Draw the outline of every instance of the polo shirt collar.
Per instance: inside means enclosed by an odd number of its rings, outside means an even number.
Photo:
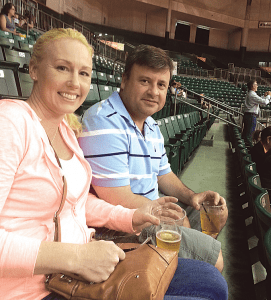
[[[120,115],[128,120],[132,126],[137,127],[126,108],[123,103],[121,97],[120,99],[119,93],[115,91],[108,99],[108,100],[116,112]],[[144,123],[144,124],[148,126],[150,130],[154,131],[154,127],[156,123],[156,121],[152,118],[151,117],[147,117],[147,118]]]

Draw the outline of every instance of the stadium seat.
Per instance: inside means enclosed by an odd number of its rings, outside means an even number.
[[[21,92],[21,96],[24,97],[29,97],[32,91],[33,85],[33,81],[30,76],[28,72],[22,72],[20,69],[18,73],[20,86]]]
[[[97,84],[97,80],[98,82],[97,78],[97,74],[96,70],[92,70],[91,81],[92,84]]]
[[[180,164],[181,170],[183,167],[185,162],[188,160],[189,154],[188,149],[189,151],[189,142],[188,137],[185,131],[180,128],[177,118],[177,116],[170,116],[169,118],[172,125],[172,129],[170,125],[168,130],[172,130],[173,127],[174,133],[176,138],[180,140],[183,146],[181,150],[180,157]],[[172,135],[173,137],[173,134]]]
[[[100,101],[100,97],[98,89],[98,86],[96,84],[92,84],[91,83],[89,92],[83,104],[83,107],[86,108],[87,108]]]
[[[269,195],[266,191],[266,193],[262,193],[257,196],[254,203],[255,205],[256,214],[257,218],[258,231],[259,235],[258,236],[259,240],[258,245],[260,251],[259,252],[261,256],[260,259],[262,263],[265,267],[266,268],[271,270],[268,266],[268,259],[267,259],[265,247],[264,242],[264,237],[267,232],[270,227],[271,229],[271,212]]]
[[[97,72],[97,83],[100,85],[106,85],[108,81],[107,82],[107,78],[106,73],[102,72]]]
[[[180,163],[179,159],[180,155],[179,156],[180,150],[180,142],[176,141],[178,140],[172,141],[170,140],[165,124],[164,120],[162,119],[156,120],[164,139],[164,144],[166,151],[169,163],[170,163],[172,171],[177,175],[179,173],[180,167]]]
[[[116,76],[115,74],[115,82],[118,87],[120,87],[122,79],[120,76]]]
[[[10,32],[0,30],[0,37],[11,38],[13,38],[13,34]]]
[[[19,65],[18,63],[12,63],[0,62],[0,97],[1,99],[13,96],[14,97],[19,96],[17,82],[16,75]]]
[[[113,90],[111,86],[103,85],[98,85],[98,87],[100,95],[100,99],[103,100],[107,99],[113,92]]]
[[[107,80],[107,84],[113,87],[113,86],[117,86],[117,82],[116,84],[114,75],[110,74],[106,74]]]
[[[10,62],[15,62],[19,63],[20,67],[21,68],[22,68],[29,65],[30,59],[30,54],[25,52],[15,51],[17,50],[12,50],[5,48],[3,48],[4,58],[5,56],[5,61]]]
[[[19,47],[20,51],[27,52],[29,52],[31,55],[33,52],[33,45],[26,43],[24,43],[20,41],[17,43],[19,43]]]
[[[10,49],[12,49],[14,47],[19,47],[19,46],[18,42],[14,42],[16,41],[12,38],[8,38],[0,36],[0,46],[3,47]]]

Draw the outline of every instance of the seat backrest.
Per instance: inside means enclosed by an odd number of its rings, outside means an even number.
[[[21,68],[25,65],[29,65],[30,59],[30,54],[25,52],[15,51],[17,50],[12,50],[4,48],[3,50],[5,58],[6,61],[13,62],[17,62],[19,63]]]
[[[92,69],[91,82],[93,84],[97,84],[97,73],[95,69]]]
[[[18,96],[18,89],[16,83],[14,71],[13,69],[10,69],[2,67],[0,63],[0,97],[2,98],[6,96]]]
[[[100,95],[100,99],[103,100],[107,99],[113,92],[113,90],[111,86],[103,85],[98,85],[98,87]]]
[[[97,78],[98,84],[106,84],[107,82],[107,80],[106,73],[102,72],[97,72]]]
[[[122,79],[121,76],[116,76],[115,74],[115,81],[117,86],[120,87]]]
[[[164,140],[164,144],[167,145],[165,144],[169,144],[169,138],[168,133],[166,128],[164,119],[160,119],[156,121],[159,127],[160,131],[163,136]]]
[[[171,121],[171,117],[166,117],[168,118],[164,118],[165,126],[167,130],[169,138],[175,138],[175,134],[173,126]]]
[[[250,196],[252,201],[254,202],[256,198],[259,194],[267,192],[266,189],[262,188],[260,179],[259,174],[252,176],[248,178],[248,183]]]
[[[175,134],[181,134],[182,132],[179,126],[178,119],[177,121],[177,116],[170,116],[170,118]]]
[[[19,46],[21,50],[26,51],[32,54],[33,52],[33,45],[26,43],[22,43],[24,42],[19,41]]]
[[[271,212],[270,201],[268,192],[260,194],[256,197],[255,202],[256,212],[258,217],[261,221],[264,225],[265,224],[264,228],[268,229],[271,228]]]
[[[182,114],[176,116],[177,118],[178,123],[181,131],[184,132],[186,132],[186,127],[184,121],[184,119]]]
[[[22,94],[22,97],[29,97],[32,91],[33,85],[33,81],[30,76],[29,73],[18,72],[20,85]]]
[[[108,85],[113,86],[115,86],[115,79],[114,75],[110,74],[106,74]]]
[[[183,116],[186,128],[189,129],[193,128],[192,127],[190,120],[189,114],[184,114]]]
[[[13,34],[10,32],[0,30],[0,36],[2,37],[9,38],[13,38]]]
[[[248,179],[250,177],[258,174],[257,171],[256,167],[256,163],[252,162],[252,163],[246,165],[245,168],[245,174]]]
[[[17,46],[19,45],[14,42],[16,41],[12,38],[8,38],[0,36],[0,46],[3,46],[7,48],[12,49],[14,47],[16,47],[17,44]]]
[[[90,89],[88,94],[86,98],[84,104],[86,101],[86,105],[89,101],[91,104],[91,101],[100,101],[100,97],[97,84],[91,84],[90,87]]]

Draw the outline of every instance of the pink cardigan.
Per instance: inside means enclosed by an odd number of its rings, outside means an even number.
[[[56,161],[53,150],[50,145],[46,134],[38,117],[26,102],[15,100],[0,100],[0,139],[1,143],[0,150],[0,299],[9,300],[40,300],[48,294],[44,286],[45,275],[33,275],[36,259],[41,241],[52,241],[54,232],[53,214],[59,207],[63,185],[61,175],[61,170]],[[88,174],[88,178],[84,191],[77,200],[69,192],[61,216],[62,241],[72,243],[85,243],[89,241],[91,229],[86,226],[105,226],[112,229],[129,232],[133,232],[132,223],[132,216],[135,211],[118,206],[113,206],[97,198],[88,192],[91,181],[91,170],[89,164],[84,158],[73,131],[69,128],[64,120],[60,125],[60,131],[64,139],[78,158]]]

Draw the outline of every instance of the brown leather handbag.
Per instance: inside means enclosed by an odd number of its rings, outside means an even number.
[[[75,274],[51,274],[47,276],[45,284],[46,288],[51,292],[55,292],[67,299],[80,300],[84,300],[91,299],[96,300],[100,299],[105,300],[162,300],[175,273],[178,263],[178,252],[161,249],[149,244],[122,243],[117,245],[126,252],[126,256],[124,260],[118,263],[114,271],[107,280],[101,283],[88,282]],[[64,205],[67,192],[67,185],[66,180],[63,175],[63,191],[62,200],[59,208],[54,217],[55,227],[55,232],[54,241],[61,241],[60,230],[59,215]],[[60,167],[61,165],[56,154]]]

